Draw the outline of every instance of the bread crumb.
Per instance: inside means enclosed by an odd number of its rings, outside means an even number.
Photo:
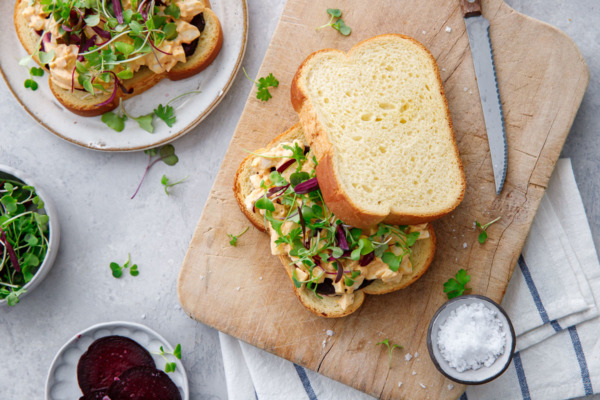
[[[416,371],[413,370],[412,373],[413,376],[417,374]]]
[[[336,333],[335,332],[331,330],[327,330],[326,332],[327,336],[331,337],[332,336]]]
[[[426,387],[423,383],[419,383],[420,386],[424,389],[426,389]]]
[[[399,389],[402,385],[402,382],[398,382],[398,387]]]
[[[454,387],[454,385],[452,384],[450,384],[447,386],[448,390],[452,390]]]
[[[463,244],[463,248],[467,249],[466,248],[468,247],[468,245],[465,241]]]
[[[452,28],[448,26],[445,28],[445,30],[448,34],[449,33],[452,31]]]
[[[405,360],[408,361],[410,361],[412,359],[412,355],[409,353],[408,352],[405,356]]]
[[[240,291],[240,287],[236,287],[235,289],[236,291]]]
[[[415,352],[414,355],[415,358],[419,357],[419,353],[417,352]]]

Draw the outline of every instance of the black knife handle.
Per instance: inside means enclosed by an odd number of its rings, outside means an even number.
[[[481,9],[481,0],[460,0],[463,12],[464,17],[466,18],[476,16],[478,16],[482,14]]]

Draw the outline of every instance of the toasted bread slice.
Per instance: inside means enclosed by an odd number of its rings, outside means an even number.
[[[414,39],[402,35],[390,34],[374,37],[359,43],[347,53],[336,50],[321,50],[310,55],[299,68],[294,78],[291,91],[292,105],[299,114],[305,135],[319,162],[317,172],[325,201],[330,209],[344,222],[360,228],[372,226],[380,222],[398,225],[409,225],[432,221],[449,213],[462,201],[465,188],[465,178],[454,135],[446,98],[435,60],[426,48]]]
[[[336,318],[346,316],[357,310],[364,302],[365,294],[385,294],[405,288],[416,281],[426,272],[434,257],[436,240],[434,229],[430,224],[428,228],[429,238],[417,241],[412,247],[412,255],[413,273],[402,277],[400,281],[393,283],[385,283],[380,280],[375,280],[369,285],[361,289],[354,291],[354,301],[345,310],[340,306],[334,296],[322,296],[321,300],[311,291],[304,287],[296,288],[292,280],[292,260],[287,256],[283,255],[279,257],[290,280],[295,294],[305,308],[317,315],[328,318]],[[254,155],[250,155],[242,161],[235,175],[233,190],[237,201],[241,210],[254,226],[266,233],[267,231],[263,217],[260,213],[247,210],[243,200],[254,190],[249,178],[253,172],[251,166]],[[301,124],[296,124],[290,129],[276,137],[266,147],[255,151],[259,154],[283,142],[289,142],[296,139],[305,140]]]
[[[204,26],[194,52],[186,58],[186,63],[179,63],[168,72],[161,74],[156,74],[144,66],[130,79],[122,82],[127,91],[132,93],[127,93],[119,89],[114,99],[111,103],[101,106],[96,105],[110,99],[111,93],[92,95],[86,91],[78,90],[67,90],[59,86],[49,78],[49,87],[59,102],[73,113],[87,117],[100,115],[117,107],[120,101],[140,94],[154,86],[164,78],[172,80],[181,80],[194,75],[205,69],[216,57],[221,49],[223,41],[223,33],[218,17],[210,8],[209,0],[203,0],[206,8],[202,12],[204,19]],[[14,15],[14,23],[17,34],[23,46],[29,54],[35,53],[40,37],[34,30],[29,27],[23,16],[23,10],[28,6],[29,0],[17,0]],[[38,57],[34,56],[34,60],[43,67],[40,63]]]

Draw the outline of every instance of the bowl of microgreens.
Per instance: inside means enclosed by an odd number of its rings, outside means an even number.
[[[56,210],[45,192],[23,173],[7,166],[0,165],[0,306],[15,306],[24,296],[38,286],[52,267],[58,250],[60,233]]]

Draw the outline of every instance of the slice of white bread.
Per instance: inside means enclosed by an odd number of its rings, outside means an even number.
[[[327,318],[334,318],[346,316],[357,310],[362,304],[365,298],[365,294],[385,294],[405,288],[420,278],[427,270],[433,259],[435,251],[436,239],[433,227],[428,225],[429,238],[417,241],[412,247],[412,255],[413,273],[402,277],[399,282],[391,283],[385,283],[380,280],[376,280],[364,288],[354,292],[354,302],[344,309],[340,306],[335,297],[322,296],[321,300],[311,291],[304,287],[296,288],[293,283],[292,278],[293,267],[291,264],[292,260],[287,256],[283,255],[279,257],[290,280],[294,292],[302,305],[315,314]],[[260,213],[249,211],[245,206],[244,200],[254,189],[250,181],[250,177],[253,172],[251,165],[254,155],[250,155],[242,161],[235,175],[233,190],[240,209],[251,222],[255,226],[263,232],[267,232],[263,217]],[[254,151],[258,154],[283,142],[289,142],[296,139],[305,140],[301,124],[296,124],[292,128],[276,137],[264,148]],[[322,191],[324,187],[320,184]]]
[[[455,140],[447,103],[435,59],[423,45],[411,38],[396,33],[374,37],[356,44],[347,54],[338,50],[321,50],[310,55],[299,68],[293,80],[291,92],[292,105],[298,113],[307,139],[319,162],[317,173],[325,201],[330,209],[344,222],[360,228],[372,226],[381,221],[392,224],[409,225],[432,221],[449,213],[462,201],[466,184],[463,170]]]
[[[126,93],[119,89],[115,98],[111,103],[101,106],[96,105],[110,99],[111,93],[98,94],[94,96],[85,91],[77,90],[67,90],[57,85],[49,78],[49,87],[59,102],[73,113],[84,116],[98,116],[119,106],[120,99],[124,100],[140,94],[154,86],[165,77],[171,80],[179,80],[187,78],[200,72],[210,65],[220,51],[223,43],[223,33],[218,17],[210,8],[209,0],[203,0],[206,8],[202,12],[205,23],[195,50],[187,59],[185,63],[179,63],[168,72],[161,74],[156,74],[144,66],[130,79],[122,82],[127,91],[132,93]],[[23,10],[29,5],[29,0],[17,0],[13,16],[16,32],[23,46],[29,54],[33,54],[36,50],[40,37],[27,23],[23,16]],[[35,62],[46,68],[40,64],[38,57],[34,55]]]

